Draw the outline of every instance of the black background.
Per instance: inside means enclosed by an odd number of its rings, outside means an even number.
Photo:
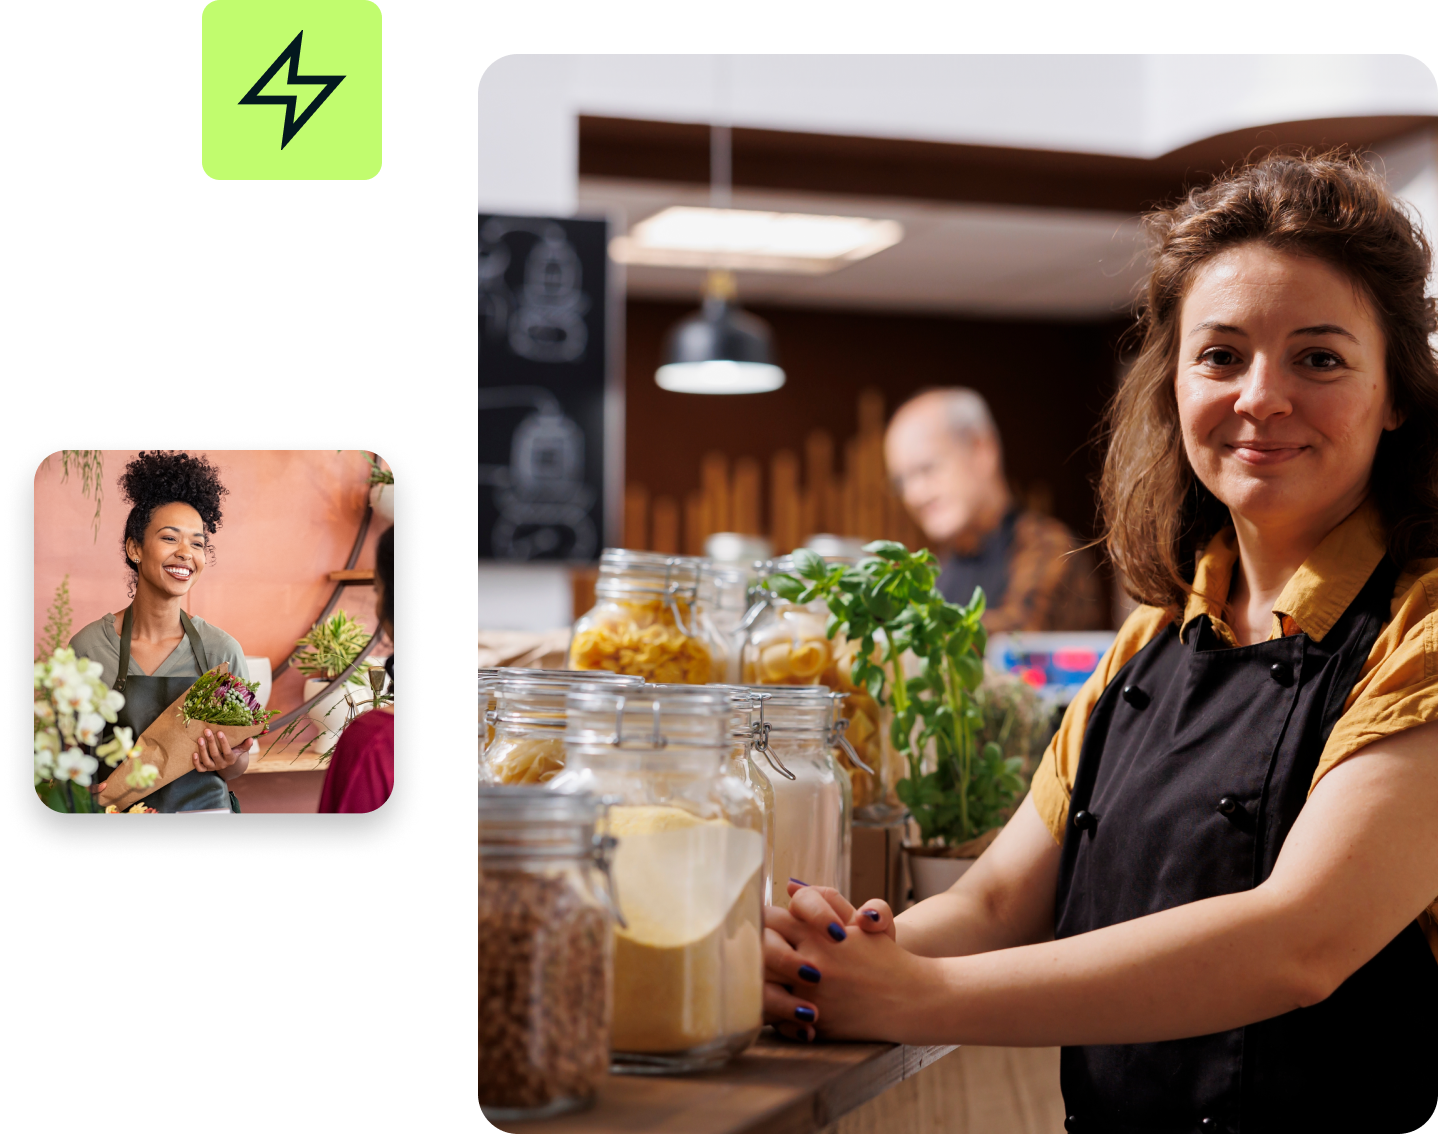
[[[499,293],[508,309],[508,319],[493,318],[494,306],[481,271],[480,287],[478,384],[482,395],[478,424],[478,462],[481,467],[510,465],[513,432],[534,410],[533,405],[496,408],[484,408],[485,388],[520,386],[543,387],[556,397],[565,415],[578,425],[584,435],[584,483],[593,497],[587,513],[594,527],[593,548],[576,556],[572,538],[562,538],[554,548],[531,554],[503,556],[507,559],[595,560],[604,543],[605,524],[604,475],[605,456],[604,401],[608,360],[606,283],[607,279],[607,222],[596,220],[499,217],[479,215],[480,233],[492,218],[513,229],[500,238],[511,254]],[[558,226],[579,260],[578,287],[586,299],[582,316],[587,338],[582,355],[571,361],[539,361],[516,354],[507,334],[517,313],[520,292],[525,282],[527,261],[547,226]],[[500,515],[496,487],[481,480],[479,497],[479,558],[497,559],[492,537]],[[481,239],[481,261],[486,255],[486,242]]]

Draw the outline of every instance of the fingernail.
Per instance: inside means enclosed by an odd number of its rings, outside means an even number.
[[[799,967],[798,972],[799,976],[804,980],[816,984],[820,982],[821,976],[820,972],[814,967],[808,964],[804,964]]]
[[[870,920],[876,923],[880,921],[880,915],[878,911],[870,910],[864,911],[864,913]]]
[[[225,734],[221,731],[218,735],[219,739],[224,740],[225,738]]]
[[[205,734],[208,737],[212,736],[211,730],[206,729]]]
[[[801,886],[807,886],[808,884],[800,880],[790,877],[789,881],[797,884]]]
[[[816,1018],[816,1014],[813,1008],[801,1005],[794,1009],[794,1014],[796,1018],[806,1023],[813,1023]]]
[[[847,935],[844,929],[836,922],[830,922],[827,928],[828,933],[834,941],[839,942],[845,940]]]
[[[811,1027],[806,1027],[803,1031],[805,1043],[813,1043],[816,1037],[816,1031]]]

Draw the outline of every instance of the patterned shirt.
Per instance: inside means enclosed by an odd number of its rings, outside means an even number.
[[[1072,631],[1104,628],[1095,558],[1059,520],[1035,513],[1014,511],[987,537],[974,556],[955,555],[946,560],[936,585],[949,601],[965,604],[971,599],[974,585],[983,585],[989,601],[983,621],[988,631]]]

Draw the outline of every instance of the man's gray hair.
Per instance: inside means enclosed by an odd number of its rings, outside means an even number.
[[[940,404],[944,418],[951,432],[958,438],[969,441],[982,437],[992,437],[996,443],[1000,441],[999,434],[987,402],[978,392],[966,387],[948,387],[923,389],[900,406],[895,416],[913,403],[925,399],[936,399]]]

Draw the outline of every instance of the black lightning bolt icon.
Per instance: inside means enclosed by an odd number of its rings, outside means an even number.
[[[303,32],[301,31],[270,66],[249,91],[239,101],[239,105],[285,105],[286,111],[281,147],[282,151],[346,77],[313,75],[301,76],[298,72]],[[265,95],[260,93],[287,62],[288,66],[287,85],[314,85],[323,87],[299,116],[295,115],[297,95]]]

